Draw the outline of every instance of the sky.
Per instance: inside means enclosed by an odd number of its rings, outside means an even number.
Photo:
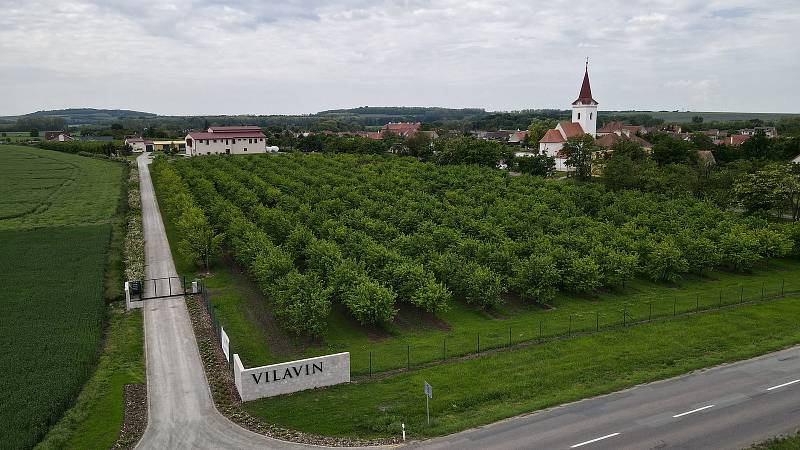
[[[800,1],[688,0],[625,1],[621,0],[476,1],[462,0],[285,0],[281,1],[209,0],[0,0],[0,115],[15,115],[40,110],[80,107],[130,109],[172,115],[249,114],[297,114],[360,106],[411,106],[476,107],[494,111],[569,107],[579,90],[587,56],[593,94],[601,110],[671,110],[773,112],[800,112],[800,49],[797,30],[800,20]]]

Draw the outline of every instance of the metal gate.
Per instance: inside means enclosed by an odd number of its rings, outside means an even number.
[[[191,293],[191,281],[187,286],[187,281],[186,276],[177,276],[143,280],[135,280],[129,282],[129,286],[131,301],[139,301],[151,299],[164,298],[189,294]]]

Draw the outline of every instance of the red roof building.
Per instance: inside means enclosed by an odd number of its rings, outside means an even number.
[[[186,137],[186,156],[221,154],[242,154],[263,153],[267,152],[266,137],[258,126],[218,126],[209,128],[205,132],[190,132]]]
[[[381,130],[381,134],[389,133],[393,133],[398,135],[402,137],[408,137],[414,134],[420,130],[421,126],[421,122],[416,122],[412,123],[404,122],[395,123],[391,122],[383,126]]]
[[[539,140],[539,143],[561,143],[566,142],[562,135],[560,131],[556,129],[549,129],[545,134],[542,139]]]

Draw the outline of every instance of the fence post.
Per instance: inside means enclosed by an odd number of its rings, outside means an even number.
[[[443,360],[446,360],[446,338],[443,338]]]
[[[784,285],[785,281],[786,280],[782,279],[781,284],[781,297],[783,298],[785,296],[784,291]]]
[[[762,280],[761,293],[761,300],[763,301],[765,297],[764,287],[764,283]]]
[[[696,297],[696,312],[699,312],[699,293]]]
[[[479,354],[480,350],[480,335],[478,331],[477,336],[477,351]]]
[[[410,345],[407,345],[407,370],[410,370]]]
[[[722,307],[722,290],[720,290],[719,298],[719,302],[718,309]]]
[[[651,322],[652,320],[652,302],[653,301],[649,302],[649,315],[648,322]]]
[[[600,332],[599,331],[599,311],[596,311],[596,331]]]
[[[627,326],[626,325],[627,313],[627,306],[624,306],[623,313],[623,327]]]
[[[169,293],[170,297],[172,295],[171,284],[171,277],[168,277],[168,285]]]
[[[673,316],[676,316],[676,309],[677,297],[674,297],[673,300]]]
[[[572,324],[573,319],[573,315],[571,314],[570,313],[569,320],[569,324],[567,336],[571,336]]]
[[[510,347],[512,344],[512,330],[510,325],[509,328],[509,342],[508,346]]]
[[[544,321],[540,320],[539,327],[539,339],[541,339],[543,335],[543,322]]]
[[[744,290],[743,286],[740,286],[740,303],[743,303],[743,288]]]
[[[372,376],[372,353],[370,350],[369,355],[369,373],[370,379]]]

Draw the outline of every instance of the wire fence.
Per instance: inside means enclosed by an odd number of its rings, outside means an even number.
[[[480,357],[482,353],[515,346],[534,345],[541,343],[587,335],[678,317],[698,314],[778,299],[791,295],[800,294],[800,289],[787,290],[785,280],[781,280],[773,285],[762,283],[760,287],[738,285],[720,289],[716,295],[676,296],[655,301],[625,303],[618,308],[613,307],[524,321],[474,332],[442,332],[442,338],[425,337],[423,342],[410,342],[401,338],[393,338],[381,343],[379,349],[371,345],[346,348],[336,346],[335,351],[350,351],[352,375],[358,377],[371,377],[380,373],[411,369],[445,362],[464,357]],[[198,293],[204,307],[210,318],[217,345],[222,345],[222,326],[208,290],[198,280]],[[228,342],[228,365],[233,368],[233,344]]]
[[[402,342],[399,338],[394,345],[383,344],[380,349],[370,346],[342,349],[351,353],[351,370],[354,376],[371,376],[384,372],[410,369],[514,346],[529,345],[580,336],[668,319],[674,317],[691,315],[783,298],[787,295],[797,295],[800,290],[787,291],[785,280],[769,285],[763,283],[759,286],[737,286],[720,289],[715,295],[696,295],[690,298],[676,296],[655,301],[623,304],[618,308],[607,308],[524,321],[474,332],[450,332],[437,339],[426,338],[424,342]]]
[[[223,327],[219,319],[216,309],[211,300],[210,293],[202,282],[198,279],[197,284],[198,290],[197,294],[200,297],[201,303],[209,317],[211,323],[215,344],[224,349],[227,347],[227,361],[229,370],[233,370],[233,358],[234,352],[233,343],[228,339],[223,344]]]

